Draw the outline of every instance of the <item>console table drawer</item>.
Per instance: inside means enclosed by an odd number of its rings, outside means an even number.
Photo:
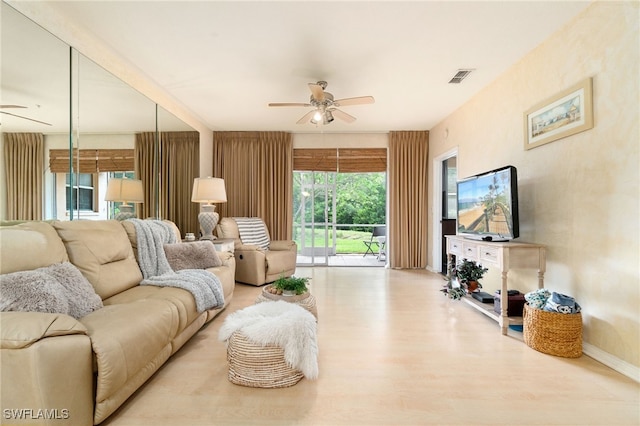
[[[479,248],[480,254],[480,261],[482,264],[489,263],[494,264],[492,265],[500,266],[499,249],[495,247],[483,246]]]
[[[470,260],[476,260],[478,257],[478,244],[474,243],[467,242],[463,242],[463,249],[462,256],[467,259]]]
[[[463,255],[463,245],[461,242],[455,241],[449,241],[449,251],[451,254],[458,255]]]

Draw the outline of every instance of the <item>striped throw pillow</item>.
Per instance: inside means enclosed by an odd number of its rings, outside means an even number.
[[[270,240],[266,231],[266,226],[261,218],[241,218],[237,217],[233,219],[237,222],[240,238],[244,245],[257,245],[265,250],[269,248]]]

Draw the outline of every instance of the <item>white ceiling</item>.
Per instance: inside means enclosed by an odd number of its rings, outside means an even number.
[[[428,130],[463,104],[585,8],[589,1],[413,1],[409,2],[347,1],[233,1],[66,1],[50,3],[57,11],[91,32],[168,92],[175,99],[213,130],[279,130],[295,132],[385,132],[391,130]],[[352,125],[336,121],[320,129],[310,124],[299,125],[295,122],[307,112],[307,108],[268,108],[268,102],[308,102],[310,93],[306,83],[327,80],[327,90],[339,98],[372,95],[376,104],[341,107],[344,111],[358,118]],[[447,84],[459,68],[476,69],[462,84]]]

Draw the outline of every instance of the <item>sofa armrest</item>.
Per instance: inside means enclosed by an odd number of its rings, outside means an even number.
[[[0,355],[1,383],[2,393],[0,399],[0,408],[4,421],[11,424],[62,425],[93,425],[93,381],[91,341],[83,325],[67,315],[25,312],[2,312],[0,316],[1,344]]]
[[[64,314],[29,312],[2,312],[0,315],[0,348],[5,349],[18,349],[27,347],[38,341],[48,337],[79,334],[87,334],[87,330],[80,322],[69,316]]]
[[[271,241],[269,246],[269,250],[278,251],[297,251],[297,246],[294,240],[277,240],[275,241]]]

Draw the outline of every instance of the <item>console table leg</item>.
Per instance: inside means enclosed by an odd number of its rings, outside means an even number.
[[[508,295],[507,280],[508,270],[504,270],[502,273],[502,278],[500,299],[501,303],[501,322],[500,320],[501,331],[503,335],[507,335],[508,327],[509,323],[508,314]]]

